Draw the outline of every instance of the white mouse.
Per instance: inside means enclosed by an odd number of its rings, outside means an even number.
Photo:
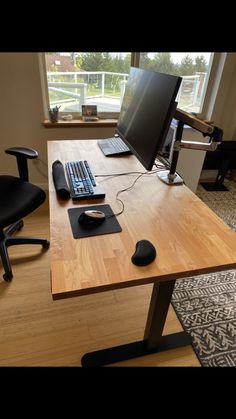
[[[86,210],[79,216],[78,221],[82,226],[87,227],[91,227],[99,225],[105,220],[106,216],[102,211],[94,210]]]

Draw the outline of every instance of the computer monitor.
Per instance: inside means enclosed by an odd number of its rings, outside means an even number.
[[[147,170],[151,170],[158,153],[163,153],[163,149],[170,125],[175,113],[177,104],[175,101],[182,78],[177,76],[161,73],[154,71],[131,67],[120,112],[120,116],[117,125],[117,132],[133,153]]]

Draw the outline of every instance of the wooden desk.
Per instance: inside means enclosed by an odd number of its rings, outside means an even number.
[[[121,209],[115,198],[118,191],[129,186],[136,179],[135,174],[111,178],[98,178],[100,184],[107,194],[105,200],[83,200],[76,203],[58,200],[54,188],[51,169],[53,161],[59,159],[64,163],[69,160],[87,159],[95,175],[137,171],[142,172],[146,171],[134,156],[105,158],[94,140],[48,141],[49,193],[50,215],[51,286],[53,299],[66,298],[150,283],[154,284],[143,341],[132,343],[115,348],[106,349],[85,355],[82,359],[82,365],[101,365],[188,344],[190,340],[186,331],[162,337],[162,332],[176,279],[201,274],[236,268],[236,234],[194,194],[185,186],[168,186],[154,175],[143,176],[130,191],[125,192],[120,196],[125,205],[125,211],[117,218],[123,230],[118,233],[79,239],[73,238],[67,210],[79,206],[94,205],[104,203],[110,204],[115,213]],[[157,251],[157,257],[150,265],[143,267],[134,266],[130,260],[135,248],[136,242],[142,239],[151,240]]]

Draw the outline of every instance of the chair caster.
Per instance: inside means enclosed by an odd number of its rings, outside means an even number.
[[[10,282],[12,280],[13,276],[13,274],[11,273],[5,273],[4,272],[3,277],[6,282]]]
[[[43,249],[49,249],[50,245],[50,241],[46,241],[44,245],[43,243]]]

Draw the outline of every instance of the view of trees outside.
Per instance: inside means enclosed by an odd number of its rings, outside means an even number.
[[[112,74],[106,74],[104,80],[105,95],[120,97],[120,81],[126,79],[127,79],[129,73],[131,57],[131,53],[125,54],[120,53],[116,54],[112,53],[97,53],[87,53],[79,54],[76,58],[75,62],[77,67],[79,71],[94,72],[108,72]],[[102,88],[102,76],[96,75],[89,75],[88,92],[88,96],[91,96],[95,94],[99,94]],[[114,73],[121,73],[121,75],[113,74]],[[125,74],[127,77],[122,76]],[[86,77],[83,78],[86,80]]]
[[[193,57],[191,53],[181,53],[182,58],[180,62],[174,60],[172,56],[174,54],[167,52],[169,53],[153,53],[151,58],[149,53],[141,53],[140,58],[140,67],[165,73],[179,76],[183,76],[194,75],[198,72],[207,72],[208,64],[209,64],[210,52],[207,62],[206,56],[200,54],[199,56]]]
[[[86,84],[86,98],[90,100],[94,100],[92,104],[96,104],[95,98],[111,98],[116,99],[116,104],[109,110],[119,112],[121,91],[124,84],[124,80],[127,80],[129,72],[131,59],[131,53],[108,53],[96,52],[80,53],[73,52],[71,53],[46,53],[46,63],[49,86],[49,91],[50,103],[61,105],[68,103],[63,110],[66,111],[80,110],[80,99],[82,96],[82,89]],[[183,80],[178,97],[179,107],[198,111],[200,106],[204,83],[208,69],[210,54],[202,54],[182,53],[178,56],[178,60],[174,59],[175,54],[162,52],[150,53],[140,53],[140,67],[183,77]],[[98,104],[98,111],[107,111],[105,105]],[[66,86],[66,83],[77,83],[82,84],[76,87],[70,86]],[[53,72],[57,74],[50,74]]]
[[[177,98],[178,103],[178,107],[187,111],[196,112],[200,111],[203,99],[204,89],[207,74],[209,70],[209,65],[211,53],[169,53],[164,52],[160,53],[145,53],[140,53],[140,67],[146,69],[153,70],[169,74],[180,76],[184,79],[181,84]]]
[[[120,109],[121,83],[128,79],[131,57],[131,53],[77,53],[74,52],[70,53],[49,53],[45,54],[49,93],[50,106],[60,105],[62,110],[66,112],[81,112],[81,98],[86,95],[86,104],[96,104],[98,108],[98,112],[119,112]],[[81,85],[73,87],[65,84],[68,83],[76,83]],[[110,103],[107,99],[110,98]]]
[[[79,70],[86,71],[102,71],[124,73],[129,73],[131,54],[129,53],[126,54],[122,53],[101,53],[95,52],[97,53],[84,53],[76,55],[76,65]],[[75,54],[77,53],[72,53]]]

